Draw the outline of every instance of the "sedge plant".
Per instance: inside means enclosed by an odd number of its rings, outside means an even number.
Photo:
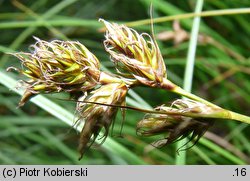
[[[62,41],[56,40],[49,42],[36,38],[36,43],[31,46],[31,52],[21,52],[12,54],[20,60],[23,68],[19,69],[11,67],[7,70],[15,69],[29,79],[27,80],[20,80],[20,86],[26,90],[18,106],[23,106],[31,97],[38,94],[62,92],[70,93],[76,102],[76,110],[78,118],[75,124],[85,123],[80,134],[79,145],[80,159],[89,148],[104,129],[102,137],[104,142],[114,122],[118,109],[120,108],[125,118],[125,109],[132,109],[146,113],[143,119],[138,122],[136,130],[139,135],[146,136],[150,136],[158,134],[168,134],[162,140],[156,141],[154,145],[159,146],[167,145],[186,137],[197,142],[202,135],[212,126],[215,121],[225,119],[238,121],[250,124],[250,117],[233,112],[220,107],[198,96],[188,92],[169,80],[167,74],[167,70],[162,55],[155,39],[146,33],[139,34],[137,31],[124,25],[113,23],[100,19],[106,28],[104,44],[105,49],[110,55],[110,59],[114,63],[117,73],[113,74],[105,72],[100,69],[100,63],[94,54],[78,41]],[[126,106],[126,96],[129,90],[139,86],[144,86],[166,90],[187,98],[173,101],[171,105],[162,105],[157,107],[152,110],[148,110]]]

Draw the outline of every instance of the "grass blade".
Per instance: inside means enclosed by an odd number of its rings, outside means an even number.
[[[193,73],[195,61],[195,56],[197,43],[200,20],[200,17],[195,17],[193,21],[193,25],[191,34],[189,47],[188,52],[186,65],[184,79],[184,84],[183,86],[186,91],[191,92],[192,85]],[[185,165],[186,161],[186,151],[183,151],[176,155],[176,164],[179,165]],[[195,13],[199,13],[202,11],[203,1],[204,0],[198,0],[196,6]],[[181,147],[187,142],[187,139],[183,139],[177,143],[177,149]],[[185,147],[181,149],[185,150]]]

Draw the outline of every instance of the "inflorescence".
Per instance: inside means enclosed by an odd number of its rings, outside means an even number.
[[[118,109],[120,108],[124,116],[126,107],[126,96],[130,88],[138,86],[147,86],[153,88],[158,88],[173,92],[188,98],[175,100],[170,106],[162,105],[157,107],[153,110],[145,110],[146,114],[142,120],[138,122],[136,130],[138,135],[147,136],[152,136],[158,134],[167,134],[167,137],[159,141],[155,146],[163,146],[174,142],[186,137],[191,141],[197,142],[202,135],[213,125],[215,119],[232,119],[244,122],[250,123],[249,117],[244,116],[222,108],[199,97],[185,91],[171,81],[167,79],[167,70],[160,50],[155,40],[149,34],[145,33],[139,34],[136,30],[100,19],[106,28],[104,44],[105,50],[110,54],[110,58],[117,70],[117,74],[113,74],[100,70],[100,63],[96,56],[78,41],[62,41],[56,40],[49,42],[36,38],[36,43],[32,45],[30,53],[22,52],[12,54],[21,61],[22,69],[10,68],[16,70],[29,79],[27,80],[21,80],[21,86],[25,88],[25,92],[20,101],[18,106],[22,106],[33,96],[44,93],[49,93],[66,92],[75,95],[77,104],[76,109],[78,115],[77,126],[84,121],[84,125],[80,134],[79,144],[80,158],[93,143],[99,135],[101,130],[105,130],[102,137],[104,142],[109,133],[110,127],[114,122]]]

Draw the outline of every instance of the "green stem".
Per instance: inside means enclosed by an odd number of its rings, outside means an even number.
[[[165,78],[161,87],[162,88],[164,89],[172,92],[185,97],[205,104],[211,107],[224,110],[224,114],[218,114],[218,117],[211,117],[214,118],[227,119],[239,121],[245,123],[250,124],[250,117],[231,111],[224,109],[204,99],[189,92],[183,89],[170,81],[166,79]]]
[[[68,101],[81,102],[85,103],[94,104],[105,106],[120,108],[128,109],[146,113],[156,114],[171,115],[180,115],[188,117],[206,118],[223,119],[231,119],[240,121],[246,123],[250,124],[250,117],[233,112],[219,107],[214,109],[216,110],[212,113],[203,114],[199,114],[191,112],[183,112],[171,110],[168,110],[160,111],[144,109],[130,106],[125,106],[110,104],[101,103],[88,101],[82,101],[70,100],[66,100]],[[207,102],[214,106],[217,106],[207,101],[205,102]],[[198,98],[200,97],[191,94],[197,98]],[[65,99],[60,99],[58,100],[62,100],[66,101]],[[200,99],[204,101],[206,100],[200,98]]]
[[[193,94],[186,90],[182,88],[165,78],[164,77],[163,82],[161,85],[161,88],[172,92],[185,97],[191,99],[205,104],[212,107],[216,108],[220,108],[220,107],[200,97]]]
[[[180,14],[169,16],[165,16],[157,18],[154,18],[153,21],[155,23],[160,23],[168,21],[178,20],[190,18],[199,17],[219,16],[225,15],[244,14],[249,14],[250,12],[250,8],[239,8],[237,9],[231,9],[215,10],[205,11],[197,13],[196,12],[192,13]],[[144,20],[140,20],[127,23],[126,24],[127,26],[132,27],[145,25],[151,23],[151,19],[146,19]]]
[[[178,86],[177,85],[174,89],[170,90],[170,91],[178,94],[187,98],[200,102],[212,107],[218,108],[220,107],[204,99],[189,92],[188,92],[180,87]]]
[[[208,101],[193,94],[186,91],[180,87],[178,86],[177,86],[172,90],[171,91],[178,94],[182,96],[184,96],[188,98],[205,104],[212,107],[216,108],[220,108],[220,107]],[[250,124],[250,117],[244,115],[231,111],[221,108],[221,109],[225,110],[225,113],[227,114],[221,114],[221,117],[218,116],[218,118],[220,118],[234,120],[249,124]]]
[[[245,123],[250,124],[250,117],[248,116],[243,115],[235,112],[231,111],[228,110],[229,113],[231,117],[230,119],[239,121]]]

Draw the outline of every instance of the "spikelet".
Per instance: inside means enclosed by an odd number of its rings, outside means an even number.
[[[147,85],[153,87],[158,87],[162,84],[163,80],[166,76],[166,69],[165,64],[160,51],[156,43],[150,35],[145,33],[141,34],[137,33],[134,29],[129,28],[124,25],[119,25],[114,23],[110,23],[102,19],[99,20],[104,23],[107,29],[105,37],[104,45],[106,50],[110,55],[111,59],[114,63],[119,73],[123,76],[129,78],[133,78],[137,80],[142,84]]]
[[[34,50],[30,53],[26,53],[22,52],[12,54],[15,56],[21,61],[24,70],[19,70],[19,72],[29,78],[29,80],[23,82],[26,87],[26,91],[21,100],[18,106],[22,106],[31,96],[40,93],[63,92],[85,91],[94,88],[98,82],[100,74],[100,67],[99,60],[83,45],[79,42],[75,41],[62,41],[56,40],[49,42],[34,38],[38,41],[30,47]]]
[[[90,147],[97,137],[102,129],[103,127],[104,129],[103,142],[108,135],[110,126],[114,120],[118,109],[117,107],[107,106],[108,105],[114,105],[118,106],[121,105],[125,105],[125,98],[128,90],[127,86],[123,83],[108,83],[110,84],[103,85],[99,88],[90,92],[90,95],[87,96],[85,95],[79,98],[77,106],[77,110],[79,114],[79,123],[84,120],[85,122],[84,126],[80,134],[79,149],[81,155],[79,159],[81,159],[86,150]],[[99,105],[101,104],[108,104],[106,105]],[[90,101],[92,103],[86,103]]]
[[[215,120],[209,117],[205,116],[214,114],[213,111],[217,114],[217,110],[213,110],[211,107],[203,105],[203,104],[195,101],[189,100],[184,100],[180,99],[175,101],[174,101],[171,107],[168,107],[164,105],[155,108],[155,110],[161,112],[158,114],[150,113],[146,114],[142,120],[138,122],[137,127],[137,134],[144,136],[151,136],[159,134],[165,134],[169,135],[164,139],[159,141],[157,141],[153,144],[158,147],[170,144],[174,142],[184,138],[190,136],[188,142],[194,140],[194,144],[199,140],[208,129],[208,128],[212,126]],[[185,116],[185,114],[189,115],[191,116]]]

